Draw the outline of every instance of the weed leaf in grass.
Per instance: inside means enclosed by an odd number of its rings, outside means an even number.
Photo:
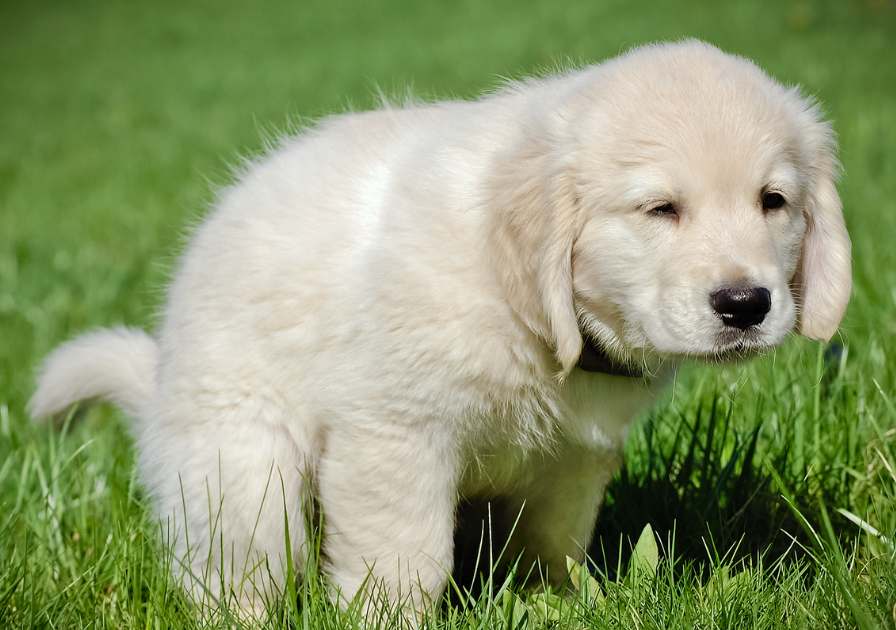
[[[702,592],[709,600],[718,599],[723,599],[732,593],[742,590],[748,590],[755,579],[755,575],[749,567],[732,575],[727,565],[720,565],[715,567],[708,581],[702,587]]]
[[[559,595],[548,592],[534,594],[529,600],[529,609],[532,614],[532,618],[542,625],[559,622],[561,618],[564,607],[563,599]]]
[[[517,596],[509,590],[504,590],[502,594],[502,599],[503,615],[505,622],[505,627],[509,630],[521,630],[527,626],[528,616],[528,610],[526,604]]]
[[[568,573],[573,586],[579,594],[581,601],[587,605],[594,605],[603,601],[604,595],[598,582],[590,572],[587,566],[587,562],[579,563],[567,555],[566,560]]]
[[[656,573],[659,561],[659,554],[653,530],[649,523],[644,527],[634,548],[629,564],[627,579],[631,582],[649,577],[653,577]]]

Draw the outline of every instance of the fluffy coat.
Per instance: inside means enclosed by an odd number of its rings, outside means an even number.
[[[93,332],[61,346],[45,362],[30,409],[35,417],[53,416],[81,399],[106,398],[120,404],[131,418],[140,476],[180,562],[175,574],[198,599],[234,593],[248,610],[260,608],[260,595],[283,589],[288,536],[295,567],[304,560],[303,493],[312,491],[325,515],[325,572],[341,602],[350,600],[368,579],[417,610],[440,594],[450,569],[458,498],[501,496],[512,511],[525,506],[514,538],[516,550],[538,558],[549,576],[562,576],[565,556],[580,558],[590,539],[605,487],[619,464],[629,423],[651,402],[681,358],[750,354],[779,344],[796,325],[807,336],[827,339],[837,330],[850,293],[850,248],[835,187],[837,167],[833,134],[810,100],[770,79],[752,63],[696,41],[642,47],[599,65],[508,86],[479,100],[418,104],[330,117],[255,162],[221,198],[194,235],[171,283],[161,327],[154,336],[126,328]],[[710,307],[707,295],[734,282],[769,288],[772,306],[762,324],[740,332],[727,329]],[[576,367],[585,335],[620,362],[640,367],[644,379],[589,373]],[[764,211],[761,194],[772,189],[786,197],[785,208]]]

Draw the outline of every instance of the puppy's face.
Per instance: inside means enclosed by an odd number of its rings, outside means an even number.
[[[731,351],[766,347],[779,343],[796,324],[796,305],[789,285],[797,270],[806,221],[803,214],[807,184],[788,154],[786,143],[762,143],[762,133],[745,137],[734,129],[732,134],[716,129],[715,137],[677,140],[686,146],[643,144],[638,157],[618,169],[614,199],[586,222],[575,247],[573,274],[576,292],[587,323],[601,327],[629,349],[650,349],[663,354],[721,355]]]
[[[800,319],[800,302],[805,302],[802,330],[813,337],[830,337],[840,320],[850,291],[849,247],[833,182],[836,161],[830,130],[801,96],[776,84],[749,63],[707,47],[701,50],[638,60],[622,58],[605,73],[602,93],[592,95],[580,129],[574,184],[583,220],[572,249],[573,290],[581,328],[605,347],[631,357],[649,354],[719,358],[761,350],[780,343]]]

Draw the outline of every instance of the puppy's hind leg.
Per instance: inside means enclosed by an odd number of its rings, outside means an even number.
[[[307,444],[299,445],[291,434],[269,416],[256,415],[244,404],[227,409],[179,408],[177,415],[159,419],[138,435],[141,472],[155,499],[156,508],[173,551],[172,573],[203,608],[217,608],[223,599],[235,603],[247,616],[262,616],[269,602],[277,599],[286,587],[289,562],[298,574],[302,570],[306,551],[303,509],[310,465]]]

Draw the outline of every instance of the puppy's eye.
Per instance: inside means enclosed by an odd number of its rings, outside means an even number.
[[[779,193],[770,191],[762,193],[761,201],[763,209],[767,211],[779,209],[785,205],[786,201],[784,197]]]
[[[657,216],[672,217],[676,217],[678,213],[676,206],[670,202],[664,202],[653,206],[648,211],[649,214]]]

